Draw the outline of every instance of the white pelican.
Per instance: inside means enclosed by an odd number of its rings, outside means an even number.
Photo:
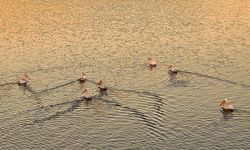
[[[84,72],[82,72],[78,80],[80,81],[78,82],[85,82],[86,81],[86,77]]]
[[[104,83],[101,79],[98,83],[97,81],[97,86],[100,90],[100,92],[108,91],[107,90],[107,89],[104,85]]]
[[[230,104],[226,98],[225,99],[221,101],[220,105],[219,105],[223,112],[230,112],[234,111],[234,107],[231,103]]]
[[[150,67],[156,67],[157,65],[156,66],[156,61],[151,58],[148,58],[148,63]]]
[[[83,94],[83,98],[87,100],[91,100],[92,99],[89,91],[88,88],[85,88],[82,93]]]
[[[17,85],[23,86],[27,85],[29,79],[30,79],[28,75],[24,73],[23,73],[20,78],[20,79],[17,83],[19,84]]]
[[[173,74],[177,74],[178,71],[177,70],[175,66],[176,65],[171,64],[169,65],[167,65],[168,73]]]

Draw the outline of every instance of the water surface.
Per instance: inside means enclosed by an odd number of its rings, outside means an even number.
[[[43,0],[32,1],[28,0],[0,0],[0,62],[1,66],[0,75],[0,149],[150,149],[250,149],[250,104],[249,99],[250,81],[249,20],[249,2],[245,0],[231,0],[227,1],[219,0],[189,0],[170,1],[160,0],[137,1],[105,0],[76,0],[72,1],[53,0],[49,1]],[[218,107],[220,100],[227,97],[234,104],[237,110],[230,114],[222,114]],[[27,88],[17,86],[15,83],[22,72],[28,73],[31,79]],[[95,82],[103,79],[109,88],[107,95],[99,96]],[[92,101],[86,102],[79,98],[84,87],[88,87],[94,97]],[[181,72],[176,76],[169,76],[166,70],[165,64],[175,64]],[[154,57],[159,65],[151,71],[145,64],[148,57]],[[83,70],[89,80],[84,84],[79,84],[76,80]]]

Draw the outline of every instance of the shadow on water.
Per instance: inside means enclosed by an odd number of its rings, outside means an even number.
[[[22,89],[24,90],[22,91],[27,91],[32,94],[36,94],[36,93],[32,88],[30,85],[26,85],[24,86],[18,86]]]
[[[188,85],[189,81],[188,81],[177,79],[177,74],[173,74],[169,73],[169,78],[170,76],[169,83],[167,86],[170,87],[191,87]]]
[[[155,69],[156,69],[157,66],[147,66],[148,70],[153,71]]]
[[[233,112],[220,112],[222,113],[222,117],[223,121],[228,121],[233,118]]]
[[[225,79],[224,79],[217,77],[207,75],[199,73],[187,71],[184,71],[178,70],[178,72],[183,73],[194,75],[200,77],[207,78],[223,82],[230,84],[236,85],[244,87],[250,87],[250,85],[246,85],[246,84],[239,83]]]
[[[238,116],[250,116],[250,112],[248,111],[237,108],[238,109],[236,109],[232,112],[223,112],[221,109],[222,117],[223,121],[228,121],[233,118],[233,117],[237,115]]]

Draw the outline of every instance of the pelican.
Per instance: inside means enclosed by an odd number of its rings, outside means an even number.
[[[221,101],[220,105],[219,105],[222,111],[225,112],[233,112],[235,110],[233,105],[231,103],[230,104],[226,98],[225,99]]]
[[[151,58],[148,58],[148,63],[150,67],[156,67],[157,65],[156,66],[156,61]]]
[[[85,88],[82,93],[83,94],[83,98],[86,100],[91,100],[92,99],[89,91],[88,88]]]
[[[97,86],[100,90],[100,92],[102,92],[107,91],[107,87],[104,86],[104,83],[101,79],[98,83],[97,81]]]
[[[17,83],[19,84],[17,85],[23,86],[27,85],[28,81],[30,78],[27,74],[23,73],[20,78],[20,79]]]
[[[80,80],[78,81],[82,83],[86,81],[86,77],[84,72],[82,72],[78,80]]]
[[[168,73],[171,74],[177,74],[178,71],[177,70],[175,66],[176,65],[171,64],[169,65],[167,65]]]

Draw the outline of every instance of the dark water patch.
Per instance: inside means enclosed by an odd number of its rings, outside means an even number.
[[[225,79],[213,76],[211,76],[204,74],[193,72],[187,71],[183,71],[179,70],[178,72],[185,73],[193,75],[200,77],[212,79],[218,81],[224,82],[229,84],[238,85],[244,87],[250,87],[250,85],[242,84],[244,83],[239,83]]]

